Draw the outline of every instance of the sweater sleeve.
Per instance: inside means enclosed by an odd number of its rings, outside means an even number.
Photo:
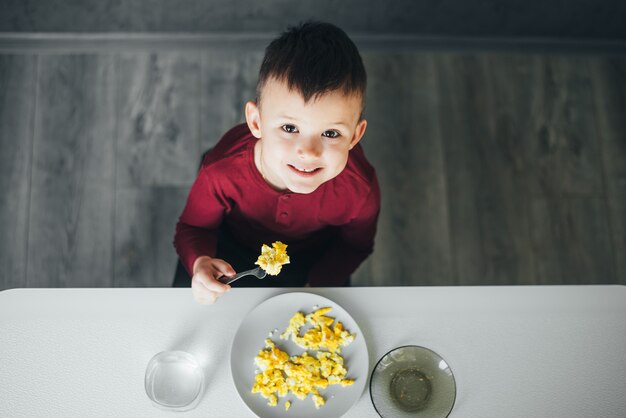
[[[193,264],[198,257],[205,255],[214,257],[216,254],[218,229],[229,206],[222,196],[215,182],[211,181],[205,169],[201,169],[191,189],[184,209],[176,226],[174,241],[174,246],[183,264],[191,276]]]
[[[366,258],[373,252],[377,221],[380,210],[380,189],[375,176],[369,193],[357,216],[349,223],[341,227],[337,238],[320,260],[310,271],[308,281],[311,286],[341,286]]]

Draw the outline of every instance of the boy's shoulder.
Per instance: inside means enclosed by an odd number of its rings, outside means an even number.
[[[359,213],[364,204],[373,204],[377,207],[380,203],[380,192],[377,177],[374,167],[369,163],[361,146],[358,143],[349,153],[348,161],[345,168],[338,176],[324,184],[320,189],[324,196],[334,196],[338,199],[335,203],[334,211],[340,214],[341,210],[339,206],[342,204],[347,205],[344,209],[355,214]]]
[[[361,145],[357,144],[350,152],[346,167],[339,177],[354,182],[361,183],[368,191],[372,185],[377,182],[376,173],[374,168],[368,160]]]
[[[222,161],[243,159],[254,141],[251,140],[256,140],[250,131],[246,123],[242,123],[228,130],[215,145],[215,146],[206,152],[202,162],[202,169],[212,165],[218,164]]]

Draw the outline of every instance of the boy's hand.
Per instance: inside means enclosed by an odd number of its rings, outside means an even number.
[[[222,259],[207,257],[209,256],[201,256],[196,259],[193,266],[193,275],[191,285],[193,295],[195,300],[201,304],[210,304],[215,303],[218,298],[231,289],[231,286],[222,283],[217,279],[222,276],[233,276],[235,272],[231,265]]]

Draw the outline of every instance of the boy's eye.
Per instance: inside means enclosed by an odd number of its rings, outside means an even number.
[[[297,128],[294,125],[288,124],[282,126],[282,130],[288,133],[296,133],[298,132]]]
[[[322,135],[329,138],[336,138],[340,136],[339,132],[332,130],[326,130]]]

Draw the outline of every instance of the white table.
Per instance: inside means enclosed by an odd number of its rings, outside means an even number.
[[[450,417],[626,417],[626,286],[578,286],[508,287],[413,287],[309,289],[342,305],[359,322],[370,352],[370,371],[382,354],[395,347],[408,344],[423,345],[440,354],[452,368],[457,382],[457,399]],[[209,383],[197,409],[177,415],[204,417],[247,417],[252,415],[237,394],[230,375],[229,356],[231,342],[241,320],[248,311],[267,298],[296,289],[234,289],[213,306],[196,305],[189,289],[20,289],[0,292],[0,417],[41,416],[92,417],[113,416],[148,417],[176,415],[156,409],[147,398],[142,384],[148,359],[161,350],[180,349],[193,353],[206,365]],[[366,389],[347,417],[377,417]]]

